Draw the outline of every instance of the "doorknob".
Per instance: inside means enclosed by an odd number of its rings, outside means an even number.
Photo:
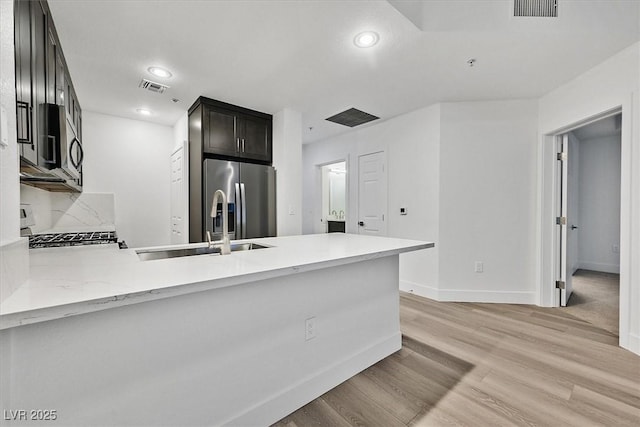
[[[571,225],[571,229],[574,230],[574,229],[578,229],[580,227],[573,225]]]
[[[360,226],[364,226],[364,222],[363,221],[359,221],[358,224]]]

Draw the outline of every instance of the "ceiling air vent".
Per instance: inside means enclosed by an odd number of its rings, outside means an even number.
[[[154,82],[143,78],[140,83],[139,86],[141,88],[151,91],[151,92],[162,93],[167,89],[169,88],[169,86],[161,84],[161,83]]]
[[[514,0],[514,16],[519,17],[557,17],[557,0]]]
[[[349,127],[353,127],[379,119],[379,117],[370,114],[359,110],[354,108],[349,109],[328,118],[326,120]]]

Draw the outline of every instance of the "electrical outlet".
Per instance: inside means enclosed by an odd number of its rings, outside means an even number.
[[[305,319],[305,340],[307,341],[312,339],[316,337],[316,320],[315,316],[310,318]]]
[[[612,252],[615,253],[620,253],[620,249],[619,244],[613,244],[612,247]]]
[[[475,272],[478,273],[482,273],[483,271],[483,262],[479,261],[476,261],[475,264]]]

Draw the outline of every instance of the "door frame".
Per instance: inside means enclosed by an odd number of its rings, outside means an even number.
[[[632,202],[631,196],[632,182],[632,117],[631,100],[628,102],[564,126],[549,133],[541,135],[538,156],[538,173],[539,177],[538,198],[538,276],[536,281],[538,285],[538,305],[550,307],[559,306],[559,293],[555,286],[555,281],[559,274],[558,268],[559,248],[557,241],[557,226],[554,219],[559,209],[558,203],[559,177],[556,149],[557,138],[561,135],[588,124],[610,116],[622,113],[621,145],[622,151],[621,168],[620,279],[619,345],[628,349],[631,315],[631,284],[632,266],[631,262],[632,250],[631,234]]]
[[[315,235],[316,225],[318,213],[322,215],[323,195],[322,168],[328,165],[344,162],[345,164],[346,175],[345,182],[345,233],[349,233],[352,228],[350,225],[350,221],[353,216],[353,210],[351,204],[351,197],[350,182],[352,171],[350,161],[350,155],[346,155],[345,157],[333,160],[315,164],[315,183],[314,214],[314,220],[313,231]],[[325,224],[325,233],[326,229],[327,224]]]

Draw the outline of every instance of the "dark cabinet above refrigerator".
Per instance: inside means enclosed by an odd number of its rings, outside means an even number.
[[[190,119],[196,120],[201,123],[201,132],[200,136],[203,153],[220,158],[266,164],[270,165],[272,161],[272,116],[267,114],[203,97],[200,97],[189,110]]]

